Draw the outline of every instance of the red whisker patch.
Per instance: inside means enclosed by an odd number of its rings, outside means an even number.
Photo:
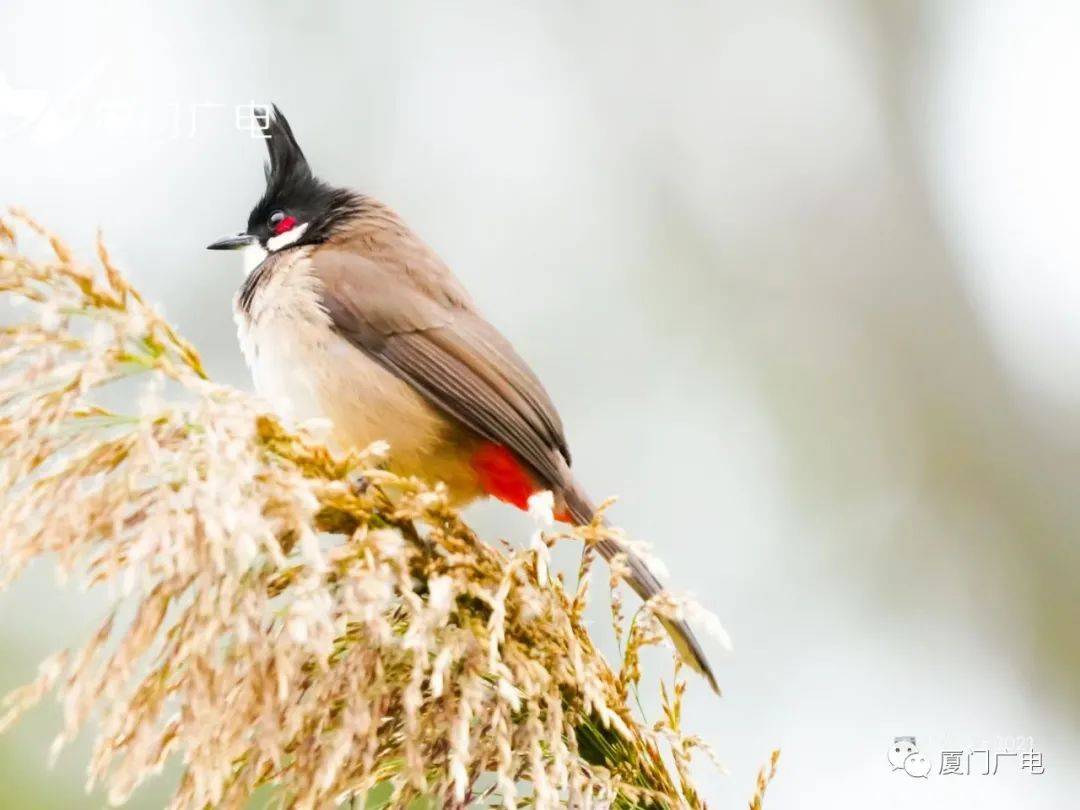
[[[274,228],[274,233],[278,235],[282,234],[292,229],[297,223],[297,219],[291,216],[287,216],[279,222]]]

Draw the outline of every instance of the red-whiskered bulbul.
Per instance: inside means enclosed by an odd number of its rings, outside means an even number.
[[[212,243],[209,249],[244,249],[248,274],[234,302],[241,345],[258,391],[286,417],[328,419],[336,442],[361,449],[380,439],[390,443],[390,468],[397,473],[445,483],[454,502],[460,505],[488,495],[524,509],[533,494],[548,489],[554,494],[556,518],[582,526],[594,518],[594,507],[571,473],[571,458],[558,413],[543,386],[507,340],[479,313],[464,288],[438,256],[388,207],[365,195],[326,184],[314,176],[287,121],[275,106],[262,120],[269,156],[264,194],[251,211],[245,232]],[[707,659],[686,621],[664,621],[682,658],[718,689]],[[644,561],[611,539],[598,544],[604,557],[626,553],[632,587],[645,600],[663,589]]]

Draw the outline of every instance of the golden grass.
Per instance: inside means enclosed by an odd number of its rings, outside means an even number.
[[[781,752],[777,749],[772,752],[768,763],[760,769],[757,778],[755,793],[749,804],[750,810],[762,810],[764,797],[768,786],[776,775],[778,762]]]
[[[690,756],[704,744],[681,731],[682,682],[664,688],[664,717],[653,726],[634,718],[627,700],[641,678],[639,651],[664,639],[650,605],[629,620],[623,659],[615,669],[596,651],[583,622],[593,545],[607,530],[598,524],[575,530],[552,530],[549,504],[536,503],[537,533],[525,549],[485,544],[448,505],[444,488],[394,476],[381,467],[385,447],[339,455],[320,442],[319,425],[287,428],[250,395],[208,381],[197,352],[129,285],[99,241],[99,269],[83,267],[61,241],[21,214],[0,226],[0,293],[22,304],[19,322],[0,331],[0,578],[7,585],[35,558],[51,557],[61,574],[114,595],[115,608],[81,649],[59,652],[41,665],[39,677],[3,700],[0,730],[51,692],[64,709],[57,751],[88,725],[95,729],[87,789],[101,783],[117,805],[172,758],[183,764],[172,808],[241,807],[265,784],[285,807],[312,808],[365,799],[377,785],[394,807],[426,795],[448,806],[704,807],[689,771]],[[568,537],[585,542],[580,577],[572,587],[547,572],[549,548]],[[50,258],[33,260],[15,243],[15,220],[51,244]],[[105,402],[132,400],[136,383],[138,407],[106,407]]]

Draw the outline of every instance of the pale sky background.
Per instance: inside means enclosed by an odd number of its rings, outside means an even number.
[[[101,225],[118,261],[202,350],[216,378],[250,387],[234,335],[229,301],[241,277],[233,257],[205,252],[204,244],[243,225],[260,188],[263,145],[235,127],[236,105],[273,100],[284,109],[317,173],[378,196],[398,208],[458,272],[488,315],[535,366],[563,413],[578,472],[596,496],[621,495],[613,517],[636,537],[655,543],[677,589],[693,592],[719,616],[735,641],[731,655],[711,646],[724,698],[695,682],[688,697],[687,723],[715,746],[729,773],[698,767],[710,807],[742,808],[772,747],[784,749],[768,808],[1063,808],[1080,792],[1080,574],[1078,476],[1080,472],[1080,245],[1075,236],[1080,145],[1080,6],[1072,2],[867,0],[659,3],[61,3],[0,0],[7,35],[0,59],[0,203],[18,203],[85,250]],[[0,690],[30,679],[40,657],[80,637],[105,608],[100,597],[60,589],[43,566],[0,597]],[[102,796],[82,794],[85,745],[44,769],[57,713],[44,709],[0,741],[0,805],[16,807],[102,807]],[[1047,773],[1033,776],[1006,758],[997,776],[938,775],[942,748],[1002,748],[1014,738],[1032,739]],[[890,772],[885,753],[895,735],[914,735],[935,766],[927,780]],[[474,510],[480,530],[526,542],[526,521],[499,505]],[[133,807],[161,807],[165,781],[136,794]]]

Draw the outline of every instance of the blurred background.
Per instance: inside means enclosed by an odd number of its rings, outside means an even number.
[[[692,682],[686,723],[714,745],[729,773],[699,762],[701,784],[713,808],[742,807],[772,747],[784,749],[767,807],[1063,808],[1080,792],[1080,497],[1080,272],[1076,227],[1080,124],[1075,88],[1080,65],[1080,6],[1071,2],[928,0],[721,0],[668,7],[646,2],[304,3],[62,3],[0,0],[6,35],[0,59],[0,202],[20,204],[87,253],[99,225],[119,263],[201,349],[217,379],[251,386],[234,338],[230,300],[241,278],[235,256],[206,253],[205,243],[241,227],[261,188],[263,146],[236,119],[253,102],[278,102],[318,173],[391,202],[434,245],[538,372],[561,408],[579,473],[595,496],[620,495],[613,517],[636,538],[654,542],[676,588],[696,594],[727,626],[735,652],[709,645],[725,696]],[[0,690],[29,680],[40,657],[81,637],[104,610],[102,598],[59,588],[50,570],[38,569],[0,597]],[[51,772],[44,767],[57,712],[42,708],[0,741],[0,806],[28,808],[102,807],[103,796],[83,793],[86,746],[65,752]],[[1002,757],[997,775],[940,775],[941,750],[1018,750],[1042,753],[1045,774],[1023,771],[1018,757]],[[885,757],[896,735],[913,735],[934,766],[927,780],[892,771]],[[484,505],[472,517],[483,532],[525,542],[528,525],[504,506]],[[134,807],[162,807],[169,777],[135,795]],[[595,623],[605,633],[604,596],[598,592]]]

